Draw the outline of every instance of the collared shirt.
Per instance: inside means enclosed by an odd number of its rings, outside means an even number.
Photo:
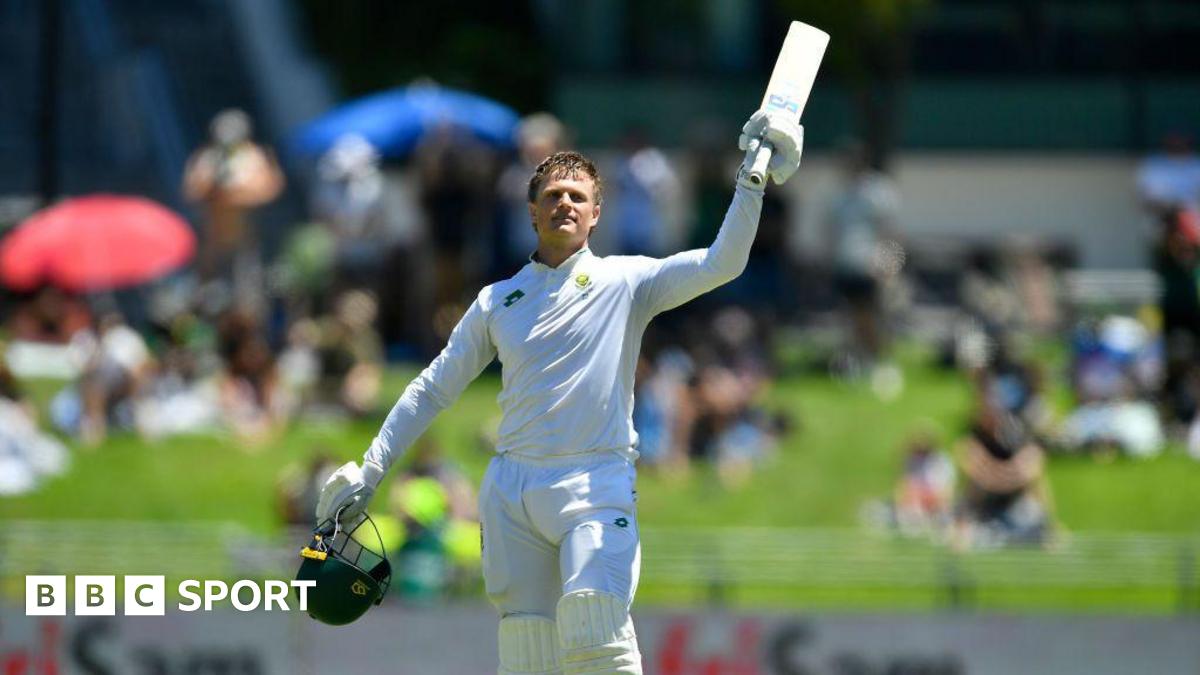
[[[634,375],[642,337],[650,319],[737,277],[745,268],[761,212],[762,192],[738,186],[715,242],[709,248],[686,251],[661,259],[638,256],[595,256],[586,246],[554,269],[532,259],[512,278],[484,287],[460,321],[440,355],[410,383],[393,408],[365,457],[386,469],[426,429],[436,414],[455,400],[497,355],[502,365],[502,390],[497,400],[503,412],[496,451],[534,457],[562,456],[612,449],[636,457],[637,436],[632,424]]]

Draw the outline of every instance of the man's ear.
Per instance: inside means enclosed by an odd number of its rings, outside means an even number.
[[[601,204],[596,204],[593,209],[593,214],[592,221],[590,229],[595,229],[598,225],[601,214]]]
[[[531,226],[535,232],[537,231],[536,218],[536,209],[535,205],[531,203],[527,203],[527,206],[531,221]]]

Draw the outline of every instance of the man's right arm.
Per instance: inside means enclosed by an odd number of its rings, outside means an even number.
[[[767,172],[778,185],[784,183],[799,167],[803,140],[803,129],[796,122],[785,117],[757,111],[744,126],[739,146],[746,154],[732,201],[713,244],[708,248],[682,252],[663,259],[643,259],[634,265],[635,304],[644,311],[647,318],[678,306],[739,276],[746,267],[761,213],[764,185],[756,185],[749,179],[750,167],[762,142],[769,141],[775,149]]]
[[[362,511],[389,468],[426,429],[439,412],[453,402],[496,356],[496,350],[489,337],[481,302],[478,298],[471,306],[453,331],[445,348],[407,387],[390,412],[376,437],[365,454],[361,468],[351,463],[340,468],[323,487],[316,514],[318,523],[330,519],[340,511],[345,519]]]
[[[389,414],[377,436],[366,453],[364,460],[377,464],[386,471],[426,429],[438,413],[453,402],[496,356],[496,351],[489,337],[481,304],[478,298],[470,307],[452,333],[444,350],[407,387]]]

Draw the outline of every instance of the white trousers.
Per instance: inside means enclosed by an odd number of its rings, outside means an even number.
[[[536,459],[505,455],[494,457],[483,479],[480,492],[484,579],[487,594],[502,616],[531,613],[554,621],[556,604],[565,593],[587,589],[604,592],[625,600],[627,611],[635,594],[640,568],[640,545],[636,516],[635,469],[632,461],[614,452],[601,452],[581,457]]]

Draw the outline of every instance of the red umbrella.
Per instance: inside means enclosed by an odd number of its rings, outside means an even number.
[[[49,283],[64,289],[79,292],[106,290],[136,285],[159,277],[187,262],[195,252],[195,237],[190,227],[179,215],[149,199],[114,195],[95,195],[66,200],[36,213],[13,230],[0,244],[0,281],[16,290],[27,290]]]

